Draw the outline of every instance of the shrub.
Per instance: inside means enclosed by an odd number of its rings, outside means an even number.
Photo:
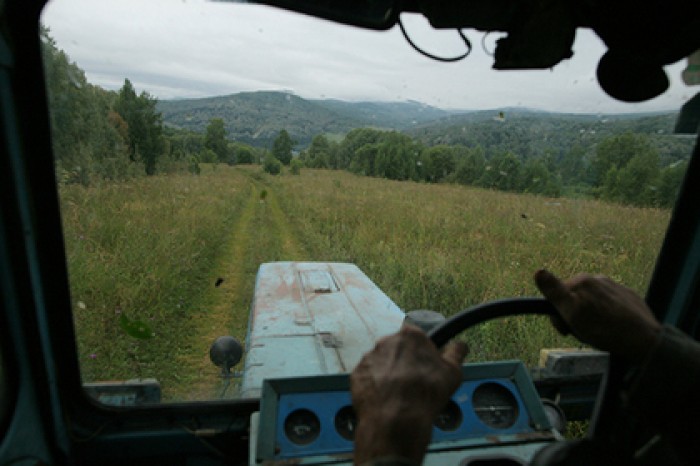
[[[298,159],[293,159],[290,163],[290,173],[294,175],[300,175],[300,171],[303,166],[304,166],[302,161]]]
[[[280,174],[282,165],[280,161],[270,154],[268,154],[265,159],[263,165],[263,170],[269,174],[276,175]]]

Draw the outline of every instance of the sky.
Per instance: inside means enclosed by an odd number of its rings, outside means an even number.
[[[471,54],[458,63],[440,63],[420,55],[410,47],[397,28],[382,33],[337,24],[265,6],[195,0],[51,0],[45,10],[42,20],[61,49],[84,70],[89,81],[108,89],[118,89],[127,77],[138,90],[143,90],[160,99],[198,98],[261,90],[288,91],[305,98],[331,98],[352,101],[417,101],[441,108],[470,110],[509,107],[525,107],[551,111],[582,113],[619,113],[676,110],[700,89],[686,87],[679,77],[686,64],[682,61],[667,68],[672,85],[665,94],[641,105],[615,101],[601,90],[595,78],[595,67],[606,48],[592,32],[578,30],[573,57],[548,70],[524,71],[493,71],[491,55],[498,35],[465,30],[473,46]],[[455,31],[434,31],[421,16],[403,15],[407,30],[416,43],[437,56],[461,55],[465,48]]]

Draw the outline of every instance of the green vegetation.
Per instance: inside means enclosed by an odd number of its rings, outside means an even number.
[[[501,297],[536,295],[531,273],[542,265],[565,276],[584,270],[608,274],[641,292],[646,286],[669,214],[663,210],[626,207],[595,201],[543,198],[454,185],[391,181],[325,170],[304,169],[299,176],[268,176],[257,167],[218,167],[215,171],[205,165],[199,177],[188,174],[147,177],[124,183],[105,182],[94,186],[69,185],[60,190],[82,372],[85,380],[126,379],[136,377],[156,377],[162,382],[165,400],[200,399],[215,396],[220,384],[217,370],[207,360],[208,346],[217,335],[228,334],[244,339],[255,276],[259,263],[277,260],[349,261],[355,263],[403,309],[431,308],[449,315],[472,304]],[[556,337],[547,322],[536,318],[501,320],[484,325],[467,335],[474,360],[517,357],[533,364],[541,347],[576,344]],[[120,323],[121,316],[147,324],[154,337],[141,339],[129,335]],[[220,287],[213,286],[219,277],[225,279]]]
[[[276,158],[272,154],[268,153],[265,157],[263,164],[263,170],[267,173],[273,175],[277,175],[281,173],[282,163]]]
[[[453,115],[418,104],[348,104],[336,101],[312,102],[285,93],[256,93],[218,98],[160,104],[145,91],[138,95],[128,78],[119,92],[109,92],[88,83],[82,70],[57,48],[46,29],[42,33],[54,147],[82,373],[85,381],[155,377],[161,382],[166,401],[215,397],[220,382],[207,357],[208,345],[222,333],[244,338],[255,275],[261,262],[281,260],[342,261],[355,263],[404,310],[427,308],[448,314],[495,297],[536,295],[531,273],[544,266],[565,277],[583,271],[606,274],[641,292],[646,288],[672,204],[686,169],[692,140],[671,136],[672,115],[601,117],[501,111]],[[557,336],[548,323],[535,317],[490,322],[468,333],[472,360],[517,358],[533,364],[541,347],[577,344]],[[414,127],[407,133],[376,128]],[[294,157],[295,139],[306,148]]]
[[[288,165],[290,164],[292,157],[292,150],[295,144],[287,131],[282,129],[274,140],[272,148],[272,156],[283,164]]]
[[[219,118],[212,118],[206,128],[206,132],[204,144],[205,148],[211,151],[215,154],[217,161],[225,163],[229,161],[229,147],[226,138],[226,131],[223,120]]]
[[[212,118],[224,119],[227,131],[231,138],[254,146],[269,148],[280,131],[284,129],[302,146],[307,146],[315,135],[322,133],[344,134],[356,127],[373,127],[404,130],[429,121],[449,116],[449,112],[416,102],[394,102],[388,103],[366,102],[346,102],[334,100],[308,100],[287,92],[260,91],[197,99],[162,101],[158,102],[158,110],[162,112],[165,120],[171,127],[202,133]]]

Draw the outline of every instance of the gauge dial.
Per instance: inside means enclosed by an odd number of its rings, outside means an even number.
[[[335,417],[335,428],[340,436],[349,441],[353,441],[357,424],[357,420],[355,412],[352,406],[345,406],[338,411]]]
[[[434,424],[439,429],[445,431],[454,431],[458,429],[462,422],[463,416],[460,407],[451,399],[448,404],[437,417]]]
[[[299,409],[290,413],[285,420],[284,425],[284,430],[287,437],[290,441],[298,445],[306,445],[314,441],[320,435],[320,422],[317,416],[311,411],[304,409]]]
[[[497,429],[505,429],[514,425],[517,420],[519,412],[517,401],[512,392],[502,385],[495,383],[485,383],[477,387],[474,392],[472,402],[474,410],[478,418],[485,424],[490,427]]]

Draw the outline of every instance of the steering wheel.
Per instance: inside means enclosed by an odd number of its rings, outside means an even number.
[[[428,332],[428,336],[438,348],[442,347],[458,334],[467,329],[484,322],[503,317],[525,315],[542,315],[555,316],[559,315],[555,307],[548,301],[542,298],[511,298],[488,302],[471,307],[459,312],[435,327]],[[629,457],[619,452],[609,452],[610,448],[607,443],[588,440],[579,441],[557,442],[541,450],[533,460],[532,464],[539,466],[558,466],[564,464],[592,464],[587,461],[594,457],[593,464],[612,466],[626,465],[630,464]],[[584,463],[578,462],[567,463],[571,460],[585,458]],[[608,383],[605,378],[603,382],[603,390],[609,389]]]
[[[550,302],[542,298],[510,298],[479,304],[459,312],[435,327],[428,332],[428,336],[438,348],[442,347],[451,339],[463,331],[476,325],[486,321],[508,316],[527,315],[542,315],[555,316],[559,313]]]

